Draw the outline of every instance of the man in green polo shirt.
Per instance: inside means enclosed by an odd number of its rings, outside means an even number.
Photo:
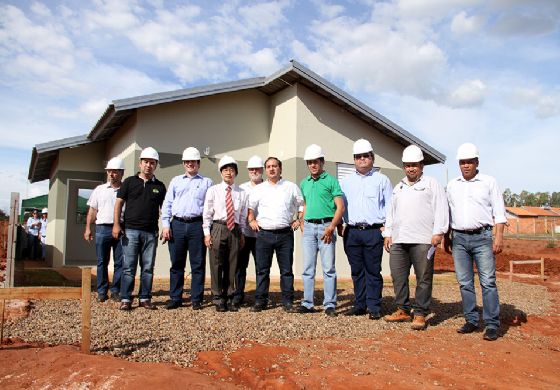
[[[304,298],[298,311],[303,314],[314,312],[314,291],[317,253],[320,252],[324,283],[324,298],[323,305],[326,315],[332,317],[336,316],[337,279],[335,267],[336,227],[341,221],[344,210],[343,194],[339,184],[335,178],[324,171],[324,154],[320,146],[313,144],[307,147],[304,155],[310,174],[300,184],[305,203],[304,210],[304,224],[302,228],[303,236],[302,244],[303,252],[303,270],[302,277],[304,285]]]

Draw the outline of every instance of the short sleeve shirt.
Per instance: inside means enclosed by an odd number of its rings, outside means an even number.
[[[165,185],[160,181],[154,177],[146,182],[137,175],[126,178],[117,193],[117,197],[125,201],[126,208],[124,214],[124,223],[125,229],[135,229],[154,232],[158,230],[159,211],[165,197],[166,191]]]
[[[336,209],[334,198],[343,196],[343,193],[337,180],[326,172],[322,172],[317,179],[313,179],[312,176],[308,176],[299,184],[305,201],[305,213],[304,220],[315,219],[319,219],[333,217],[335,213]]]

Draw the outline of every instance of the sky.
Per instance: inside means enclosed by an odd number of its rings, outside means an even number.
[[[7,210],[11,192],[19,192],[22,199],[48,193],[48,181],[30,184],[27,179],[33,145],[88,133],[111,101],[135,96],[272,74],[295,59],[446,155],[447,162],[425,170],[443,184],[460,173],[455,158],[457,147],[464,142],[474,142],[480,149],[480,171],[496,177],[501,189],[560,192],[557,170],[560,150],[560,0],[369,0],[323,1],[314,0],[244,1],[95,0],[87,1],[0,1],[0,178],[0,209]]]

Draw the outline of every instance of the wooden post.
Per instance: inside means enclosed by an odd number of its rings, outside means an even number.
[[[81,351],[84,353],[89,354],[90,350],[91,336],[91,269],[88,267],[82,267],[82,294],[81,298],[82,308],[82,323],[81,346]]]
[[[541,277],[543,281],[545,280],[544,269],[544,257],[541,257]]]
[[[513,261],[510,261],[510,268],[509,277],[509,281],[512,282],[513,278]]]
[[[6,302],[4,299],[0,301],[2,307],[1,308],[1,313],[0,332],[0,345],[3,344],[3,332],[4,318],[5,302]]]

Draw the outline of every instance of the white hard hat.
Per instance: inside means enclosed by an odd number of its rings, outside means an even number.
[[[264,166],[262,158],[260,156],[254,155],[248,161],[247,166],[248,170],[250,168],[263,168]]]
[[[373,152],[373,150],[372,146],[370,142],[364,139],[359,139],[354,143],[353,148],[353,154],[359,154]]]
[[[144,149],[143,149],[140,156],[140,159],[153,159],[159,161],[159,155],[157,151],[152,147],[148,147]]]
[[[196,161],[201,160],[201,156],[199,150],[194,147],[187,147],[183,152],[182,156],[182,160],[185,161]]]
[[[321,158],[324,158],[325,156],[322,149],[319,145],[314,144],[310,144],[306,149],[304,155],[304,160],[309,161],[309,160],[313,160]]]
[[[410,145],[404,149],[402,157],[402,161],[406,163],[406,162],[410,163],[423,161],[424,157],[422,151],[418,146],[414,145]]]
[[[470,159],[479,157],[479,151],[477,147],[473,144],[471,143],[465,143],[461,145],[460,145],[457,151],[457,154],[456,159],[459,160]]]
[[[41,212],[43,214],[49,213],[48,212],[48,208],[43,208]]]
[[[224,155],[220,160],[218,165],[220,172],[223,166],[230,164],[234,164],[237,168],[237,163],[235,159],[233,157],[226,155]]]
[[[125,169],[124,162],[121,158],[117,157],[112,157],[108,162],[105,168],[105,170],[123,170]]]

